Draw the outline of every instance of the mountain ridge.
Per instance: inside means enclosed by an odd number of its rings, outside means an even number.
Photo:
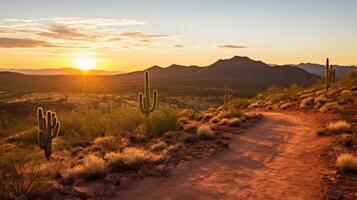
[[[256,61],[244,56],[235,56],[229,59],[221,59],[207,66],[194,66],[196,65],[187,66],[174,64],[167,67],[162,67],[155,65],[144,70],[121,74],[105,76],[92,76],[70,75],[63,76],[59,75],[55,76],[47,75],[40,76],[36,75],[19,76],[18,78],[0,73],[0,90],[43,90],[45,85],[46,90],[57,90],[61,91],[70,89],[74,91],[104,91],[108,92],[129,91],[133,91],[137,92],[143,85],[143,72],[149,70],[152,86],[160,91],[167,92],[176,93],[183,88],[192,93],[192,88],[198,88],[202,91],[212,88],[222,89],[226,83],[233,89],[243,94],[252,95],[258,91],[274,85],[279,86],[289,86],[295,83],[301,85],[307,85],[316,81],[319,77],[299,68],[289,65],[273,67],[261,61]]]

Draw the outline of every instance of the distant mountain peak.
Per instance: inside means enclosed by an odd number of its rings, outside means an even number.
[[[163,69],[164,68],[157,65],[153,65],[152,67],[148,68],[145,70],[143,71],[155,71]]]

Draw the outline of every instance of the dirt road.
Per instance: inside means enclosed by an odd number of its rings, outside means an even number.
[[[133,188],[117,192],[115,196],[109,199],[138,200],[217,200],[223,199],[227,200],[268,199],[280,199],[287,200],[298,199],[309,200],[321,199],[322,195],[320,182],[324,167],[318,156],[318,150],[327,141],[316,136],[315,132],[317,124],[308,116],[301,114],[266,112],[262,121],[242,134],[235,136],[230,145],[230,149],[223,152],[211,158],[192,162],[189,166],[175,170],[173,176],[165,178],[148,178],[140,182]]]

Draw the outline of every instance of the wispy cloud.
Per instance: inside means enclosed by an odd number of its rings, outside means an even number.
[[[128,38],[131,38],[136,39],[143,42],[147,42],[151,41],[155,39],[165,39],[169,38],[169,35],[163,34],[148,33],[140,32],[134,32],[128,31],[120,34],[120,36]]]
[[[180,48],[185,46],[180,44],[176,44],[172,46],[175,47]]]
[[[98,26],[113,26],[132,25],[141,25],[145,24],[144,22],[135,20],[125,19],[115,19],[95,18],[53,18],[53,21],[56,23],[73,25],[84,24],[89,24],[93,25],[94,24]]]
[[[51,25],[47,31],[38,33],[39,36],[49,37],[51,38],[69,40],[79,40],[92,41],[96,39],[97,38],[96,34],[90,33],[86,31],[82,30],[78,28],[73,28],[63,25]]]
[[[104,47],[113,48],[120,48],[124,46],[135,48],[146,46],[154,45],[153,41],[166,40],[167,43],[174,37],[169,35],[161,33],[152,33],[140,31],[136,26],[135,30],[130,30],[129,26],[134,25],[142,25],[146,23],[137,20],[121,19],[89,18],[51,18],[47,19],[0,19],[0,37],[3,38],[14,39],[14,40],[6,42],[7,45],[0,46],[1,49],[8,46],[27,47],[35,46],[50,47],[59,47],[82,48],[85,46],[89,48],[100,48]],[[148,43],[148,45],[141,45],[138,43]],[[5,44],[5,40],[2,42]],[[21,43],[25,45],[20,45]]]
[[[58,47],[45,41],[29,39],[13,38],[0,38],[0,47],[3,48],[14,48],[18,47],[23,48],[42,47]]]
[[[247,46],[239,45],[227,44],[223,44],[225,45],[218,45],[217,47],[221,48],[230,49],[234,49],[249,48]]]

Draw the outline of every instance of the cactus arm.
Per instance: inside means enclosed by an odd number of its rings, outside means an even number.
[[[141,112],[145,113],[144,112],[145,109],[144,108],[143,94],[141,93],[139,93],[138,98],[138,100]]]
[[[54,129],[52,137],[53,138],[57,137],[59,134],[60,126],[60,122],[57,122],[54,128]]]
[[[45,132],[46,120],[43,116],[43,110],[42,108],[38,108],[37,112],[38,122],[39,131],[38,132],[38,144],[41,149],[44,149],[44,140],[43,140]]]
[[[153,97],[153,104],[150,110],[150,112],[153,112],[157,107],[157,100],[158,94],[157,90],[154,90]]]
[[[149,111],[150,105],[150,89],[149,74],[148,72],[145,72],[145,86],[144,84],[145,90],[144,98],[145,106],[145,110],[148,111]]]

